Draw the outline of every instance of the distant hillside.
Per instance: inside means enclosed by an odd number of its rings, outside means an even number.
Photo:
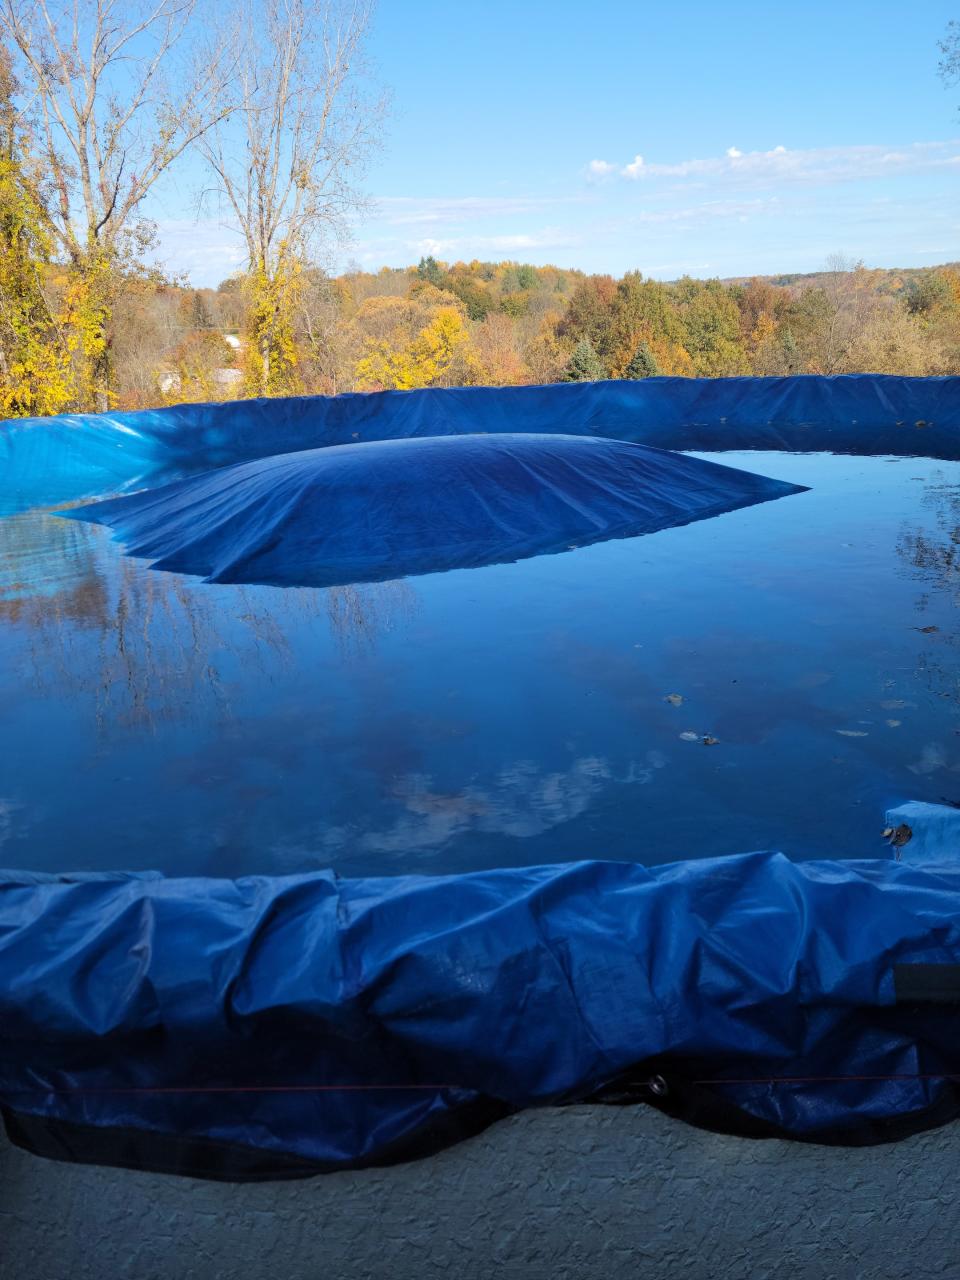
[[[752,279],[758,279],[779,287],[794,286],[811,287],[822,287],[834,279],[837,274],[835,270],[823,270],[806,273],[788,273],[766,276],[744,276],[724,278],[723,283],[734,285],[745,285]],[[932,274],[960,272],[960,261],[928,267],[900,268],[883,268],[873,269],[875,273],[888,279],[890,292],[896,292],[911,280],[919,281]],[[858,264],[851,264],[844,269],[855,270]]]

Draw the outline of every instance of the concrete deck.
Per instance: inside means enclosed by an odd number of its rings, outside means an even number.
[[[701,1133],[640,1106],[624,1110],[582,1107],[525,1114],[428,1161],[380,1171],[340,1174],[299,1182],[238,1186],[56,1164],[22,1154],[0,1139],[0,1278],[4,1280],[441,1280],[645,1280],[953,1280],[960,1275],[957,1187],[960,1176],[960,1126],[955,1125],[887,1147],[848,1150],[727,1138]]]

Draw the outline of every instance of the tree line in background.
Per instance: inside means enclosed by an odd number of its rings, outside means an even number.
[[[873,270],[838,258],[814,276],[657,282],[632,271],[621,278],[511,262],[444,263],[425,256],[416,267],[331,275],[318,266],[363,202],[357,182],[377,135],[385,104],[367,77],[363,56],[371,0],[0,0],[0,417],[34,415],[240,396],[657,376],[875,372],[921,375],[960,372],[960,264],[906,271]],[[204,175],[203,193],[244,237],[246,268],[214,289],[193,289],[151,265],[155,229],[144,213],[151,192],[186,158]],[[943,43],[941,73],[949,84],[960,76],[960,29],[952,24]]]
[[[269,392],[313,394],[487,384],[501,385],[671,375],[687,377],[867,372],[924,375],[960,372],[960,264],[906,271],[877,270],[841,262],[816,275],[727,281],[689,279],[664,284],[631,272],[620,278],[512,262],[443,264],[425,257],[418,266],[368,273],[356,269],[334,277],[303,267],[289,287],[283,312],[284,364]],[[263,361],[256,342],[260,321],[255,284],[245,273],[226,280],[216,289],[197,289],[139,276],[119,285],[114,303],[118,330],[113,349],[116,405],[128,408],[262,393]]]

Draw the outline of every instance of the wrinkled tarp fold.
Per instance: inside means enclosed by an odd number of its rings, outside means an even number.
[[[218,1153],[215,1172],[188,1154],[180,1171],[240,1177],[257,1155],[255,1177],[352,1167],[423,1153],[516,1109],[588,1098],[632,1074],[642,1081],[654,1066],[681,1081],[707,1080],[726,1106],[789,1136],[857,1141],[876,1123],[944,1112],[960,1062],[955,1013],[942,1004],[898,1005],[895,969],[960,963],[960,866],[917,867],[893,862],[791,862],[780,854],[762,853],[654,867],[600,861],[459,875],[341,880],[330,873],[236,880],[74,877],[60,881],[7,873],[0,883],[0,1097],[14,1137],[44,1121],[74,1158],[97,1159],[97,1137],[124,1142],[134,1164],[171,1168],[149,1143],[207,1144]],[[743,1083],[787,1076],[795,1083]]]

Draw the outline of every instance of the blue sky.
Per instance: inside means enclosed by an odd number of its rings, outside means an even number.
[[[506,0],[380,0],[370,50],[393,103],[382,150],[369,169],[366,187],[374,201],[344,256],[368,269],[413,263],[425,252],[447,260],[511,258],[616,273],[635,268],[659,278],[816,270],[836,251],[878,266],[926,265],[960,258],[960,88],[946,89],[937,75],[938,43],[960,3],[840,0],[649,3]],[[168,265],[188,270],[195,283],[215,283],[243,257],[238,240],[214,219],[196,220],[182,181],[154,208]]]

